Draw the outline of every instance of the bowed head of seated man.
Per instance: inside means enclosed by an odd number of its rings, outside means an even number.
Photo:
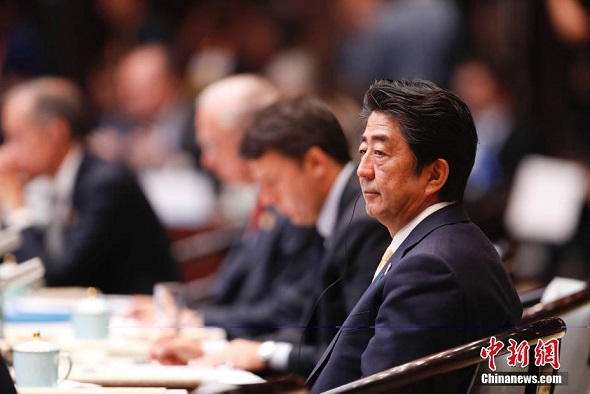
[[[297,324],[300,320],[305,304],[305,297],[310,291],[311,273],[309,269],[312,241],[317,236],[314,228],[293,226],[288,219],[270,208],[264,209],[260,205],[252,211],[251,218],[238,243],[234,245],[224,260],[214,281],[212,298],[209,303],[193,301],[191,295],[198,292],[199,282],[188,284],[189,304],[204,325],[224,328],[230,338],[239,337],[252,337],[276,331],[278,327]],[[245,160],[240,157],[239,148],[246,127],[250,124],[255,113],[277,100],[279,92],[268,80],[253,74],[241,74],[225,78],[206,87],[196,101],[196,137],[201,147],[201,162],[203,167],[209,169],[226,185],[256,185]],[[154,356],[164,362],[176,362],[158,355],[158,350],[184,340],[176,338],[162,338],[153,347]],[[201,352],[211,349],[211,343],[187,343],[194,350],[193,358]]]
[[[362,115],[365,121],[365,129],[359,149],[361,160],[357,171],[366,203],[367,212],[386,226],[392,238],[389,252],[377,269],[375,278],[346,320],[307,380],[315,394],[427,355],[499,332],[520,320],[522,309],[519,299],[495,249],[478,227],[471,223],[461,204],[464,189],[475,158],[477,137],[470,111],[456,96],[427,81],[383,81],[375,82],[365,95]],[[466,370],[459,387],[448,389],[457,393],[470,378]]]
[[[48,77],[24,82],[9,90],[5,96],[2,114],[2,124],[5,142],[0,150],[0,196],[6,224],[22,230],[23,243],[16,255],[22,260],[37,256],[41,257],[45,265],[45,279],[48,286],[91,286],[99,288],[106,293],[150,293],[155,282],[178,280],[177,267],[170,254],[168,240],[164,231],[130,171],[120,165],[107,163],[89,154],[83,144],[87,130],[85,126],[81,93],[73,83],[65,79]],[[24,188],[27,181],[38,176],[51,177],[53,187],[47,198],[51,213],[49,224],[42,227],[34,209],[26,204]]]
[[[252,173],[260,185],[260,193],[266,204],[272,204],[295,224],[306,226],[315,225],[324,242],[318,244],[310,271],[313,288],[306,298],[307,310],[298,325],[307,329],[287,327],[257,340],[237,339],[231,342],[229,348],[222,352],[211,354],[198,361],[205,364],[229,363],[239,368],[257,371],[267,369],[279,372],[293,372],[303,375],[308,374],[337,330],[370,282],[375,268],[370,262],[378,259],[390,241],[388,231],[375,220],[367,216],[345,137],[337,121],[324,103],[310,96],[280,101],[259,112],[241,142],[241,153],[249,162]],[[177,343],[171,345],[165,354],[176,362],[184,362],[199,355],[188,351],[190,345]]]

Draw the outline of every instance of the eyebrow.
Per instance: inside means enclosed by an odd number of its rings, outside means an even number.
[[[370,139],[371,139],[372,142],[379,142],[386,143],[390,141],[387,135],[385,134],[374,134],[376,135],[372,135]],[[361,138],[361,143],[366,142],[368,141],[367,137],[363,135]]]

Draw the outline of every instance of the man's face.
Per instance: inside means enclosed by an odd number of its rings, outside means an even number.
[[[409,146],[402,138],[398,124],[382,113],[373,112],[368,119],[359,149],[361,160],[357,171],[365,200],[367,213],[371,216],[376,218],[394,233],[406,224],[424,208],[425,197],[425,190],[428,179],[427,170],[416,176],[413,172],[415,158]]]
[[[2,112],[2,123],[5,140],[2,149],[3,152],[9,159],[11,166],[16,170],[24,173],[31,177],[43,174],[51,174],[54,169],[55,153],[55,142],[52,133],[33,119],[29,114],[30,103],[22,97],[17,97],[6,104]]]
[[[239,147],[243,133],[237,130],[230,131],[221,129],[217,123],[217,118],[213,116],[205,111],[199,111],[196,118],[196,127],[197,131],[196,138],[201,150],[201,165],[205,168],[211,171],[225,184],[233,184],[248,183],[251,181],[248,167],[246,163],[239,155]]]
[[[275,151],[269,151],[259,158],[250,161],[250,166],[253,175],[260,185],[260,195],[265,205],[273,205],[283,214],[289,217],[294,224],[308,226],[316,223],[323,201],[321,193],[315,186],[313,170],[305,158],[302,164]]]

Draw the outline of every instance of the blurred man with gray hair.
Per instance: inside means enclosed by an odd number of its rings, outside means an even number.
[[[0,150],[0,198],[7,225],[20,229],[24,242],[17,254],[21,259],[40,256],[45,264],[45,280],[49,286],[94,286],[106,293],[150,293],[156,282],[178,280],[177,267],[170,254],[168,241],[164,231],[130,171],[122,166],[105,162],[88,153],[83,142],[87,131],[81,94],[77,86],[65,79],[45,77],[24,82],[7,91],[3,105],[2,124],[5,142]],[[33,210],[26,205],[24,187],[28,179],[45,175],[52,179],[51,218],[47,228],[39,228]]]

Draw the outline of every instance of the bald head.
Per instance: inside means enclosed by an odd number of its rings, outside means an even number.
[[[256,112],[276,101],[279,95],[277,88],[265,78],[252,74],[241,74],[225,78],[211,84],[202,91],[196,103],[199,113],[206,113],[216,118],[220,130],[243,131],[247,126]]]
[[[279,92],[268,80],[253,74],[242,74],[225,78],[206,87],[196,101],[196,125],[197,133],[196,137],[202,152],[202,165],[212,171],[226,184],[253,182],[246,164],[239,156],[239,145],[244,131],[251,121],[255,113],[278,100]]]

